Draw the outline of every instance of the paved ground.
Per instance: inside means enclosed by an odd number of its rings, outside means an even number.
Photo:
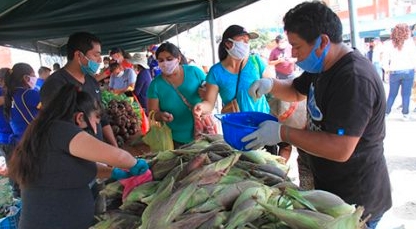
[[[388,166],[392,188],[393,206],[384,216],[376,229],[416,229],[416,113],[412,111],[410,120],[403,122],[401,112],[397,107],[401,104],[401,98],[398,96],[394,105],[394,109],[386,120],[386,137],[384,142],[385,150],[385,155]],[[293,150],[289,163],[292,168],[289,175],[297,180],[297,172],[296,161],[297,153]],[[411,111],[416,107],[416,105],[412,104]]]

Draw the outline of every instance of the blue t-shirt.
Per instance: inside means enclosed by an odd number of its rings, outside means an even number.
[[[39,78],[38,78],[35,85],[34,90],[40,91],[40,90],[43,85],[45,81],[45,79]]]
[[[10,140],[9,138],[12,133],[13,133],[9,123],[5,118],[3,110],[3,106],[0,106],[0,144],[9,144]],[[4,95],[3,94],[3,90],[4,89],[0,88],[0,96]]]
[[[19,142],[22,137],[25,130],[32,120],[37,116],[39,103],[40,103],[40,95],[38,91],[32,89],[22,88],[17,88],[13,95],[13,99],[11,111],[10,125],[13,131],[13,135],[11,137],[11,142],[15,143]]]
[[[160,111],[168,112],[173,115],[173,121],[166,124],[171,128],[173,140],[182,143],[188,143],[194,140],[193,137],[193,129],[194,121],[192,112],[184,102],[170,83],[166,82],[162,75],[157,75],[151,83],[147,92],[148,99],[159,99],[159,107]],[[192,106],[202,101],[198,93],[198,88],[205,79],[205,73],[198,67],[186,65],[182,65],[184,72],[184,79],[182,84],[177,88],[180,92]]]
[[[136,79],[136,75],[133,69],[129,68],[125,68],[127,69],[124,69],[124,73],[121,77],[117,77],[113,75],[110,76],[109,88],[114,89],[125,89],[131,84],[135,83]]]
[[[140,104],[145,110],[147,113],[147,91],[152,80],[151,74],[149,69],[142,69],[137,76],[136,82],[135,84],[134,93],[138,99],[140,103]]]
[[[251,55],[248,59],[246,65],[242,68],[238,85],[237,100],[239,105],[240,111],[256,111],[265,113],[269,113],[270,109],[267,101],[264,95],[259,99],[255,100],[249,95],[248,91],[253,82],[261,78],[264,71],[266,67],[265,63],[261,60],[259,56],[255,55]],[[224,105],[228,103],[235,98],[236,89],[238,77],[238,73],[231,73],[219,62],[211,67],[208,73],[207,78],[207,83],[218,86],[220,96]]]

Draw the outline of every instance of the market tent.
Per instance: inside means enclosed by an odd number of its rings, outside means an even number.
[[[0,2],[0,45],[38,52],[63,55],[65,51],[64,46],[69,35],[76,31],[87,31],[95,34],[103,41],[102,50],[105,54],[112,47],[121,47],[130,52],[143,50],[144,46],[155,43],[159,43],[195,26],[204,21],[216,18],[250,4],[259,0],[116,0],[9,0]]]

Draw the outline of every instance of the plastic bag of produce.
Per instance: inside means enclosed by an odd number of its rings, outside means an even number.
[[[145,136],[142,137],[143,142],[147,144],[152,152],[156,152],[169,150],[173,150],[174,148],[171,130],[164,122],[159,122],[155,121],[154,117],[154,113],[152,110],[149,114],[149,117],[150,129]]]

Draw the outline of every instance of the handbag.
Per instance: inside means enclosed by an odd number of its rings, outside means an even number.
[[[146,135],[142,138],[143,142],[147,144],[152,152],[156,152],[169,150],[173,150],[175,148],[174,147],[171,130],[164,122],[157,122],[154,118],[155,113],[152,109],[149,114],[149,118],[150,128]]]
[[[211,114],[204,114],[206,115],[202,115],[200,119],[194,118],[194,140],[199,139],[205,134],[216,134],[218,133],[218,129],[215,120]],[[193,107],[192,106],[179,90],[173,85],[169,82],[174,89],[191,112]]]
[[[222,115],[223,114],[227,113],[231,113],[240,112],[239,105],[237,99],[238,89],[240,78],[242,68],[243,60],[240,64],[238,75],[237,83],[236,86],[236,90],[234,98],[228,103],[223,106],[221,110]]]

